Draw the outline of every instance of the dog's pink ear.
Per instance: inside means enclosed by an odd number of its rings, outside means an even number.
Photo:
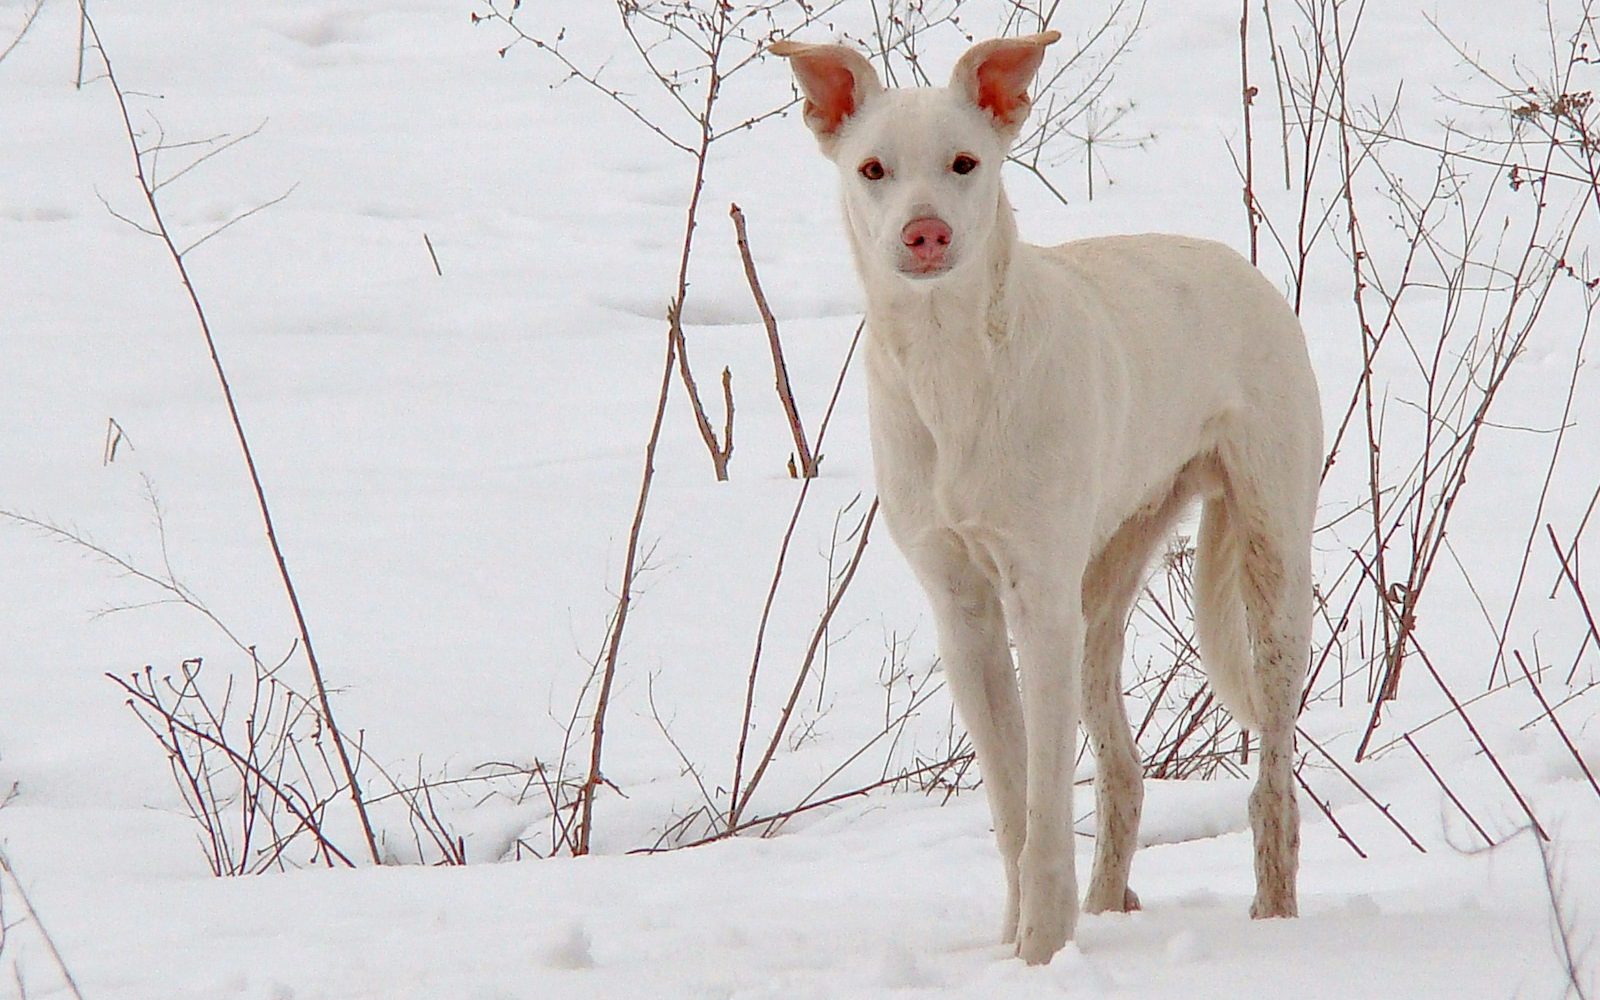
[[[977,44],[967,51],[958,62],[952,74],[950,87],[990,114],[1000,129],[1013,134],[1020,129],[1032,104],[1027,91],[1042,61],[1045,47],[1061,39],[1058,31],[1052,31],[1011,39],[994,39]]]
[[[769,52],[788,59],[804,97],[804,120],[816,135],[825,152],[829,152],[844,121],[857,112],[868,98],[882,90],[877,74],[866,58],[854,49],[839,45],[815,45],[785,40],[772,43],[768,48]]]

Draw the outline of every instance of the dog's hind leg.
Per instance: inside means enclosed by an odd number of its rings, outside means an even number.
[[[1310,536],[1314,514],[1315,466],[1309,463],[1305,483],[1298,482],[1296,463],[1281,461],[1293,449],[1275,448],[1258,450],[1256,456],[1277,455],[1279,461],[1228,462],[1228,495],[1219,501],[1228,508],[1218,523],[1235,535],[1239,594],[1242,598],[1251,641],[1250,701],[1260,744],[1259,774],[1248,804],[1254,838],[1257,888],[1250,915],[1257,918],[1297,916],[1296,884],[1300,838],[1293,772],[1295,729],[1308,660],[1312,613]]]
[[[1086,611],[1086,632],[1082,683],[1083,720],[1097,764],[1095,787],[1097,826],[1094,863],[1083,906],[1086,913],[1137,910],[1138,898],[1128,885],[1143,800],[1142,771],[1123,703],[1121,672],[1128,601],[1102,594]],[[1123,569],[1121,565],[1107,568],[1120,573]]]
[[[1008,943],[1016,940],[1019,909],[1019,860],[1023,847],[1026,823],[1024,733],[1022,708],[1000,600],[988,578],[968,558],[958,539],[945,535],[936,542],[907,548],[909,558],[930,598],[936,621],[944,672],[958,712],[971,738],[991,809],[997,843],[1005,867],[1007,897],[1001,940]]]
[[[1096,790],[1097,831],[1094,866],[1084,903],[1085,913],[1138,910],[1139,900],[1127,883],[1135,849],[1143,796],[1143,773],[1126,713],[1121,684],[1124,641],[1128,617],[1152,555],[1165,538],[1191,495],[1188,479],[1181,473],[1166,498],[1127,520],[1091,562],[1085,575],[1083,592],[1086,632],[1082,681],[1083,719],[1097,763]]]
[[[1244,596],[1254,642],[1257,689],[1260,693],[1259,718],[1260,757],[1258,779],[1248,802],[1254,838],[1257,890],[1250,914],[1256,918],[1297,916],[1296,884],[1299,848],[1299,817],[1293,777],[1295,726],[1308,656],[1312,605],[1308,545],[1252,532],[1244,548]]]

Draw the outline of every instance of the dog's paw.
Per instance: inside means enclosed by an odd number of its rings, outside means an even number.
[[[1032,885],[1024,881],[1015,954],[1030,965],[1046,964],[1073,937],[1078,913],[1076,893],[1069,876],[1036,880]]]
[[[1294,918],[1298,916],[1298,907],[1293,893],[1264,895],[1258,893],[1251,906],[1250,915],[1252,919]]]
[[[1123,887],[1120,891],[1092,887],[1085,900],[1083,908],[1084,912],[1094,914],[1109,912],[1133,912],[1142,909],[1138,895],[1131,888]]]
[[[1065,919],[1050,922],[1049,926],[1032,924],[1021,927],[1016,947],[1016,955],[1030,966],[1046,965],[1066,944],[1070,937],[1070,932]]]

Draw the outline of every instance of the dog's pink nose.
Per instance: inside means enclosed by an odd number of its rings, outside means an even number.
[[[923,217],[911,221],[902,229],[902,241],[921,264],[937,264],[944,258],[952,237],[952,231],[944,221],[935,217]]]

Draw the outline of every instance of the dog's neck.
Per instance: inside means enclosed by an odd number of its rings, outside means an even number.
[[[1002,189],[997,201],[995,222],[983,243],[949,275],[925,282],[889,272],[864,277],[868,300],[868,318],[873,338],[898,356],[914,344],[959,343],[965,346],[987,346],[1006,338],[1011,269],[1020,244],[1011,204]]]

